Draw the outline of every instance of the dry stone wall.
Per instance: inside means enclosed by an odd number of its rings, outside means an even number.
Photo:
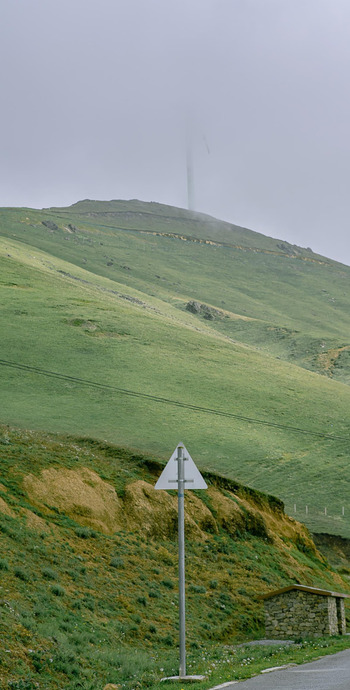
[[[346,634],[346,623],[345,604],[344,599],[343,599],[339,597],[337,598],[336,599],[337,615],[338,625],[338,633],[344,635]]]

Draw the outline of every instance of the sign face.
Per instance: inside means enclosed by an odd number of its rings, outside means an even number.
[[[164,469],[157,482],[154,489],[171,489],[178,490],[178,463],[177,459],[179,446],[183,449],[184,467],[185,489],[208,489],[207,485],[202,476],[184,445],[180,443],[175,450]]]

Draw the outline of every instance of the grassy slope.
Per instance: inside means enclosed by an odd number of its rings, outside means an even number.
[[[66,210],[2,210],[1,215],[1,287],[3,298],[2,358],[165,397],[277,422],[348,436],[347,412],[349,405],[347,350],[337,351],[349,344],[350,318],[347,267],[325,259],[252,232],[155,204],[82,202]],[[40,428],[86,434],[160,453],[165,459],[181,437],[202,467],[214,469],[281,496],[290,512],[295,502],[299,511],[307,504],[309,524],[315,529],[350,534],[340,509],[350,510],[347,487],[347,442],[331,441],[207,415],[129,397],[3,368],[4,421]],[[190,298],[207,303],[222,311],[212,322],[186,312],[185,305]],[[59,231],[42,225],[42,219],[57,223]],[[325,505],[333,518],[321,519]],[[315,373],[322,371],[332,374],[332,379]],[[313,373],[295,364],[314,369]]]
[[[161,676],[177,672],[177,565],[176,510],[166,492],[152,491],[162,465],[154,458],[93,441],[55,436],[1,427],[0,524],[2,551],[0,562],[0,637],[7,642],[0,649],[0,687],[32,690],[37,687],[94,690],[108,682],[121,683],[128,690],[141,680],[141,687],[157,687]],[[247,677],[252,671],[252,650],[221,646],[263,635],[262,606],[258,594],[295,581],[348,592],[350,586],[318,555],[304,528],[282,514],[280,502],[211,475],[206,477],[210,489],[186,497],[187,533],[187,639],[190,670],[210,672],[219,680]],[[257,669],[275,664],[280,658],[301,661],[310,648],[303,652],[265,649],[255,651]],[[98,474],[109,486],[107,493],[90,473],[71,492],[70,485],[80,477],[81,467]],[[115,519],[109,504],[115,489],[118,505]],[[311,645],[311,654],[329,643]],[[48,490],[38,497],[34,490]]]

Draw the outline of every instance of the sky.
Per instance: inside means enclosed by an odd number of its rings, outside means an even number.
[[[190,131],[193,168],[195,210],[303,246],[350,265],[350,89],[350,0],[0,0],[0,206],[63,207],[82,199],[139,199],[187,207],[186,140]]]

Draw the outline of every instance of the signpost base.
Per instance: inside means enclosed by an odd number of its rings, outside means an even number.
[[[177,682],[175,681],[182,682],[195,682],[202,681],[206,679],[206,676],[202,675],[186,675],[186,676],[179,677],[181,676],[175,676],[163,678],[162,677],[161,682]]]

